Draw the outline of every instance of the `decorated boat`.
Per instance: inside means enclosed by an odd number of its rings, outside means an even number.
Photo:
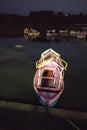
[[[30,28],[31,29],[25,28],[24,31],[24,35],[28,35],[29,37],[33,37],[34,36],[35,37],[40,36],[40,32],[34,29]]]
[[[60,59],[60,54],[59,54],[52,49],[51,48],[47,50],[42,53],[41,56],[40,61],[39,59],[36,63],[36,70],[37,68],[34,78],[33,83],[34,89],[39,100],[42,105],[49,106],[54,106],[57,102],[64,89],[64,71],[67,70],[67,65],[68,65],[66,61],[64,61],[61,57]]]

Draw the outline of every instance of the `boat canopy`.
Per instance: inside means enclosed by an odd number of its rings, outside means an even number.
[[[57,65],[61,68],[59,69],[66,70],[68,65],[66,61],[61,58],[60,59],[60,54],[55,52],[54,50],[50,48],[50,49],[47,50],[42,53],[41,56],[40,61],[39,59],[36,63],[36,68],[40,68],[44,66],[44,65],[50,61],[53,61],[57,63]]]

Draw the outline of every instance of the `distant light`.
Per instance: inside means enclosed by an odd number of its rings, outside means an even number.
[[[25,46],[18,44],[13,47],[17,48],[23,48]]]
[[[65,13],[65,17],[68,17],[67,13],[66,15]]]

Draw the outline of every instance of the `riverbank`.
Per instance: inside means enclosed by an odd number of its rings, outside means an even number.
[[[0,101],[0,128],[6,129],[5,128],[11,129],[14,128],[19,129],[21,128],[25,130],[29,129],[34,130],[35,129],[41,130],[39,129],[45,130],[49,129],[51,130],[55,129],[56,130],[60,129],[61,130],[84,130],[82,129],[86,130],[87,128],[87,113],[78,112],[74,111],[69,111],[61,109],[52,108],[48,108],[40,106],[33,105],[20,103],[8,102],[4,101]]]

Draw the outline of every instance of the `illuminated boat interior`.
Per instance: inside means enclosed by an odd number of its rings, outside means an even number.
[[[55,82],[61,79],[63,80],[64,76],[64,70],[68,69],[67,68],[67,64],[68,65],[64,60],[60,58],[60,54],[57,53],[52,49],[51,48],[49,49],[41,54],[41,56],[40,61],[39,59],[36,63],[36,68],[38,69],[37,80],[38,80],[37,83],[36,88],[37,86],[38,91],[54,92],[57,93],[55,92],[59,93],[58,92],[62,90],[57,87],[59,85]],[[57,74],[56,75],[55,77],[55,72],[56,73],[59,73]]]

